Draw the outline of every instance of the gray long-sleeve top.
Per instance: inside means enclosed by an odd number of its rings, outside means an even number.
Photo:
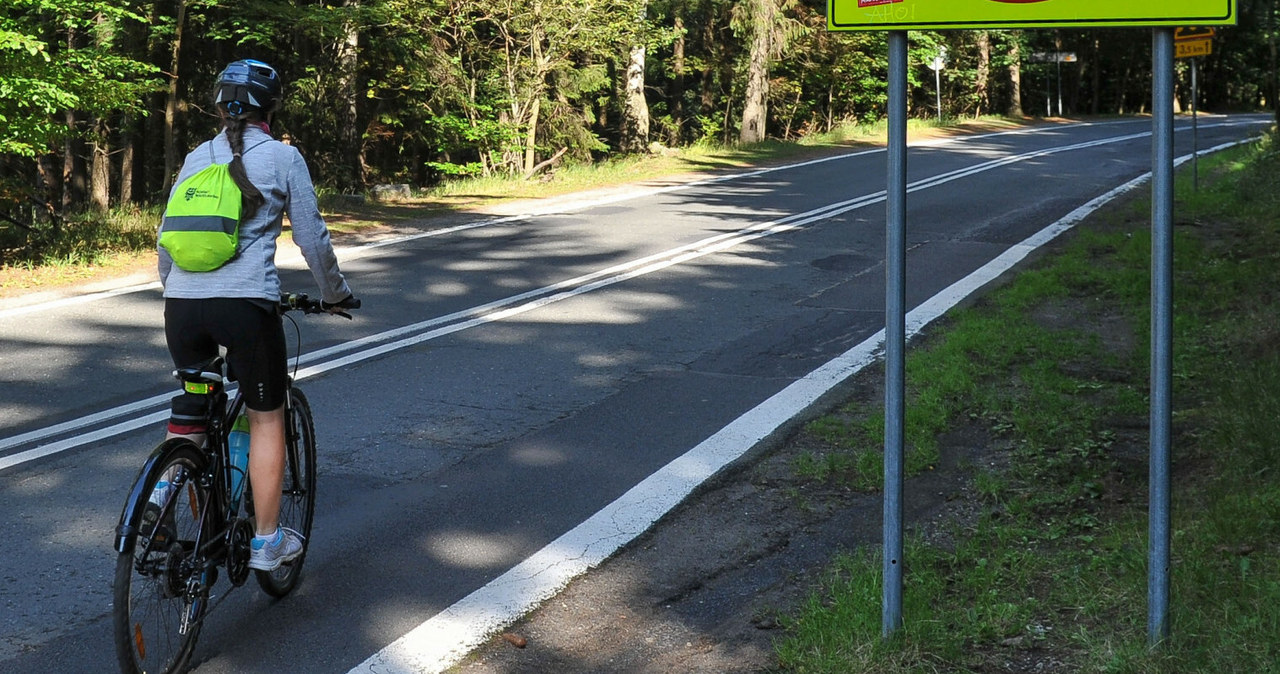
[[[252,218],[241,222],[239,234],[240,256],[214,271],[190,272],[175,266],[167,251],[159,246],[159,275],[167,298],[193,299],[214,298],[249,298],[277,302],[282,292],[275,262],[276,241],[282,230],[282,215],[290,217],[293,240],[301,252],[326,302],[337,303],[352,294],[339,268],[326,225],[319,211],[308,167],[297,149],[273,139],[261,129],[251,126],[245,129],[243,158],[248,176],[264,195],[265,202]],[[188,153],[173,189],[185,179],[212,164],[231,161],[232,152],[224,132]]]

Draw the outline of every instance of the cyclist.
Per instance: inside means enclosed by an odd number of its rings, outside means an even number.
[[[223,127],[216,136],[187,154],[175,185],[214,162],[229,163],[230,174],[242,193],[238,255],[213,271],[192,272],[178,267],[163,246],[158,246],[160,279],[164,288],[166,341],[175,366],[187,367],[211,360],[224,346],[231,373],[238,381],[245,401],[250,430],[249,480],[252,487],[256,534],[251,544],[250,567],[270,571],[303,553],[302,535],[278,525],[285,457],[285,398],[288,385],[286,343],[279,309],[280,283],[274,259],[284,214],[290,218],[293,238],[322,292],[323,307],[334,312],[357,304],[340,270],[325,223],[320,214],[308,166],[297,149],[272,138],[269,125],[283,98],[280,76],[271,66],[253,59],[230,62],[219,76],[213,99]],[[173,399],[168,437],[189,437],[199,446],[205,441],[205,396],[184,393]]]

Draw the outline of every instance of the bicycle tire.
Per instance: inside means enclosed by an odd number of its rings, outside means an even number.
[[[304,537],[303,554],[273,571],[256,570],[258,583],[266,593],[275,597],[283,597],[293,590],[298,581],[310,542],[315,503],[316,473],[316,443],[313,417],[308,401],[300,389],[292,387],[289,394],[290,401],[286,419],[286,461],[281,500],[280,526],[295,530]]]
[[[207,595],[188,602],[185,590],[189,574],[185,575],[181,562],[194,548],[204,522],[202,510],[210,501],[207,489],[200,486],[199,476],[206,470],[207,458],[190,440],[168,440],[156,451],[164,453],[160,470],[154,472],[137,497],[136,508],[147,508],[158,481],[169,477],[174,485],[153,521],[146,523],[118,555],[113,592],[113,620],[116,649],[120,670],[126,674],[171,674],[184,671],[194,650],[208,599]],[[187,618],[187,633],[180,634],[184,613]]]

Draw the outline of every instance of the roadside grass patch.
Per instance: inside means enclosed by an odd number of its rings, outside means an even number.
[[[151,259],[161,212],[160,208],[129,207],[114,209],[105,213],[84,213],[65,219],[56,232],[48,225],[41,225],[35,232],[0,228],[0,292],[11,292],[60,286],[135,268]]]
[[[979,423],[1002,442],[995,468],[975,468],[971,484],[980,511],[975,520],[952,522],[944,544],[930,544],[916,531],[905,553],[904,626],[889,640],[880,638],[881,566],[878,549],[854,550],[836,560],[806,603],[782,621],[787,633],[775,645],[782,672],[832,672],[1280,672],[1280,440],[1280,226],[1280,158],[1271,139],[1261,145],[1229,151],[1201,161],[1200,189],[1193,191],[1186,170],[1179,177],[1175,258],[1174,509],[1171,638],[1154,650],[1146,646],[1147,485],[1150,233],[1144,202],[1135,199],[1080,227],[1053,253],[968,308],[954,311],[908,352],[908,380],[908,437],[915,452],[957,425]],[[883,450],[875,416],[865,402],[840,408],[801,431],[823,448],[830,471],[797,472],[806,477],[875,491],[884,477],[838,468]]]

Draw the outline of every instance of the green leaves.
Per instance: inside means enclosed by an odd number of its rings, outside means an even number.
[[[31,157],[46,151],[50,145],[70,131],[52,117],[55,113],[72,109],[97,115],[126,110],[139,111],[141,95],[155,87],[155,68],[115,53],[111,39],[113,21],[141,21],[141,17],[116,3],[97,0],[12,0],[12,7],[0,20],[0,120],[0,153]]]

